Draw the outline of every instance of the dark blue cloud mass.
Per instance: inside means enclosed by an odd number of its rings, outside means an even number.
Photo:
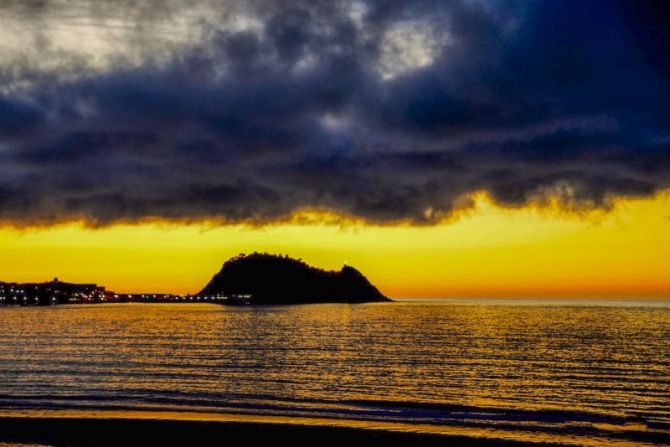
[[[0,220],[21,225],[83,219],[94,225],[151,218],[266,222],[286,217],[302,207],[327,209],[377,222],[434,223],[447,216],[474,192],[485,191],[500,204],[517,207],[533,200],[558,199],[565,207],[607,207],[614,198],[646,196],[670,187],[670,72],[668,68],[668,12],[651,2],[614,0],[478,1],[254,1],[242,6],[223,1],[179,2],[81,2],[66,7],[62,2],[7,2],[0,6],[0,16],[38,34],[25,57],[0,56]],[[54,38],[78,42],[77,28],[65,26],[75,19],[99,30],[120,25],[125,31],[121,40],[96,42],[93,53],[107,56],[93,60],[89,46],[55,47]],[[199,5],[209,20],[182,21]],[[177,44],[162,35],[188,35]],[[60,23],[59,34],[48,32]]]

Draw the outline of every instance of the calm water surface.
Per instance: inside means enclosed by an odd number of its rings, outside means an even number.
[[[588,445],[666,444],[670,437],[670,303],[615,303],[511,301],[407,301],[358,305],[315,305],[268,307],[229,307],[207,304],[148,304],[83,305],[42,308],[0,308],[0,410],[30,414],[46,410],[101,411],[238,415],[306,418],[382,426],[391,423],[403,428],[532,440],[551,440]]]

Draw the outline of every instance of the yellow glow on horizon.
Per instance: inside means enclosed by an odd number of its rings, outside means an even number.
[[[513,297],[670,298],[670,193],[666,192],[651,199],[618,201],[612,211],[571,215],[552,207],[531,206],[512,210],[496,206],[482,193],[475,197],[475,208],[464,212],[450,222],[432,226],[380,226],[338,219],[331,214],[305,212],[291,221],[263,226],[166,223],[125,224],[95,229],[76,223],[26,228],[0,227],[0,281],[44,281],[56,276],[66,281],[98,283],[118,292],[158,292],[191,293],[199,291],[226,259],[242,252],[264,251],[289,254],[321,268],[338,269],[346,262],[360,270],[385,293],[392,297]]]

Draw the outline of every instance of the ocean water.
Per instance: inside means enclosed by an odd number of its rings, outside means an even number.
[[[0,308],[0,414],[147,414],[156,417],[258,418],[462,434],[482,437],[561,442],[585,445],[656,445],[670,442],[670,303],[559,301],[504,301],[410,300],[401,302],[351,305],[330,304],[268,307],[229,307],[210,304],[127,304]]]

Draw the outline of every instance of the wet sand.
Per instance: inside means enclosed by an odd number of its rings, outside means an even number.
[[[359,428],[277,423],[177,420],[154,419],[98,418],[18,417],[0,417],[0,443],[19,444],[35,444],[55,446],[110,446],[151,445],[174,446],[218,445],[230,442],[240,443],[277,443],[295,445],[312,445],[316,443],[341,444],[353,442],[362,442],[370,445],[437,446],[467,447],[476,446],[500,446],[511,447],[534,446],[556,446],[561,444],[533,443],[414,432],[391,431],[371,428]]]

